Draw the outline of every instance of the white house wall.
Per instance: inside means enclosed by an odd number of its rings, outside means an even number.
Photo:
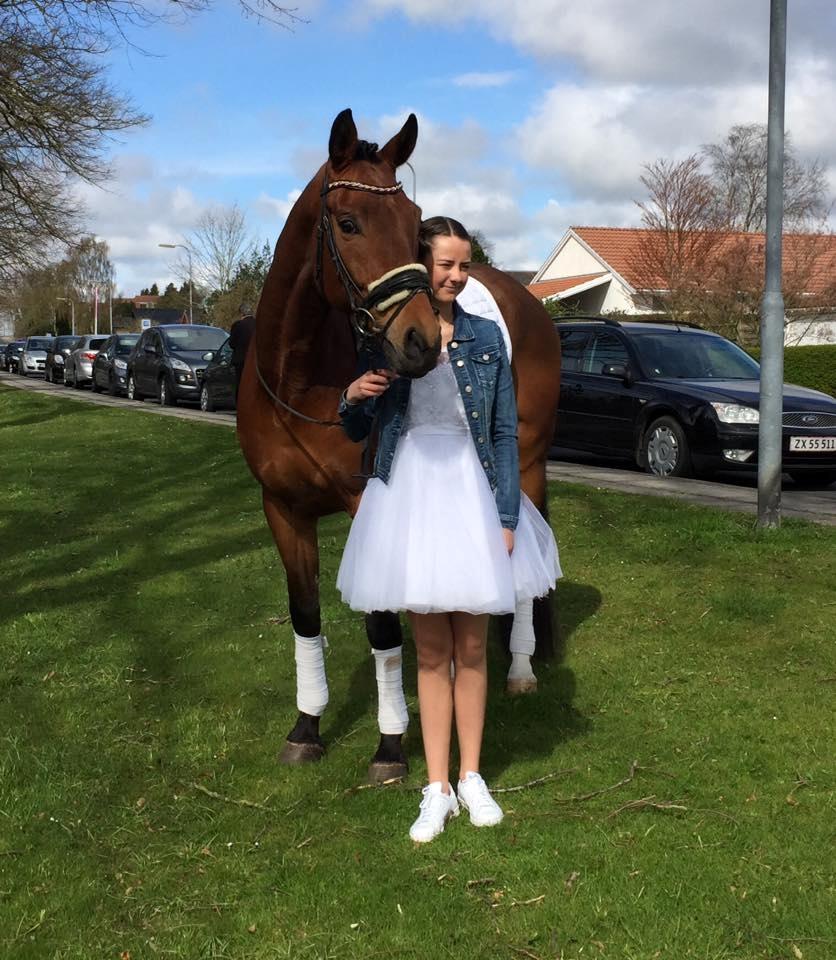
[[[547,268],[539,280],[557,279],[605,272],[607,268],[581,245],[575,237],[570,236],[562,248]]]

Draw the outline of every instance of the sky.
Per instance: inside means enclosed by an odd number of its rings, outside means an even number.
[[[152,119],[110,145],[114,176],[105,189],[79,185],[91,232],[109,244],[119,292],[129,296],[152,284],[184,279],[173,251],[158,248],[157,243],[182,243],[205,210],[235,203],[243,210],[253,241],[273,247],[295,198],[326,158],[330,126],[341,109],[351,107],[361,137],[384,144],[412,111],[419,117],[418,145],[413,156],[415,196],[425,215],[450,214],[488,238],[497,264],[509,270],[538,268],[570,225],[625,226],[638,224],[642,165],[663,157],[680,159],[723,137],[734,123],[767,122],[769,0],[358,0],[349,3],[298,0],[299,22],[288,29],[244,17],[234,0],[219,0],[214,8],[180,23],[163,24],[129,34],[133,46],[116,47],[109,56],[111,85]],[[822,160],[836,194],[836,4],[831,0],[791,0],[788,23],[786,126],[801,158]],[[411,196],[414,178],[406,166],[398,173]]]

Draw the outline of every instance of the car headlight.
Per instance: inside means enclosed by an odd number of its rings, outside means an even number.
[[[55,354],[54,357],[53,361],[54,363],[63,364],[64,362],[64,357],[60,354]]]
[[[173,369],[184,371],[191,373],[191,368],[188,364],[177,358],[171,358],[170,362]]]
[[[119,370],[123,371],[127,369],[127,364],[125,360],[119,359],[118,358],[114,360],[114,367]]]
[[[711,405],[720,421],[724,423],[733,424],[742,424],[755,425],[759,424],[759,409],[740,404],[712,402]]]

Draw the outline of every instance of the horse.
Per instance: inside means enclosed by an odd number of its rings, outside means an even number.
[[[359,139],[350,109],[335,118],[329,138],[328,158],[297,199],[281,232],[257,308],[254,334],[247,352],[238,393],[237,434],[246,463],[261,486],[263,509],[286,573],[290,617],[296,639],[298,718],[279,755],[283,763],[303,763],[320,759],[326,750],[319,733],[319,719],[328,698],[324,673],[319,596],[318,518],[342,511],[354,515],[364,486],[363,450],[344,435],[336,418],[340,395],[356,374],[358,350],[373,345],[400,376],[419,378],[435,366],[440,352],[440,331],[425,267],[416,262],[421,213],[395,179],[396,169],[407,162],[417,142],[418,124],[413,113],[383,148]],[[553,433],[559,391],[560,341],[543,306],[514,279],[490,267],[473,265],[473,274],[490,289],[507,323],[513,346],[513,369],[518,397],[521,486],[539,509],[546,511],[545,461]],[[366,615],[366,630],[378,666],[378,698],[400,696],[401,716],[406,717],[400,671],[401,627],[397,613],[383,612]],[[386,726],[379,711],[380,741],[369,768],[370,779],[380,781],[403,776],[408,768],[402,744],[405,721]],[[539,654],[553,653],[549,600],[534,601]]]

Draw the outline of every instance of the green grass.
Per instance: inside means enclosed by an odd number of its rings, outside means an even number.
[[[497,829],[476,831],[461,817],[433,844],[415,849],[407,838],[423,776],[412,651],[406,652],[412,779],[403,787],[358,790],[377,740],[373,673],[360,619],[339,604],[333,583],[348,522],[339,516],[321,523],[323,604],[332,702],[322,722],[330,753],[316,768],[286,769],[274,759],[295,716],[292,643],[282,571],[232,430],[0,389],[0,440],[4,452],[0,488],[0,956],[12,958],[312,958],[556,958],[828,960],[836,956],[833,731],[836,532],[788,520],[776,534],[757,534],[749,517],[569,485],[551,486],[551,510],[566,575],[558,591],[561,658],[541,672],[539,695],[510,701],[502,694],[503,654],[493,646],[484,771],[494,786],[513,786],[558,772],[544,784],[501,797],[508,816]]]

